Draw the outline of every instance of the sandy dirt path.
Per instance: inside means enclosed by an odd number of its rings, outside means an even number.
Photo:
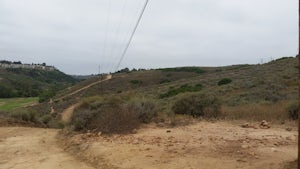
[[[79,161],[75,158],[67,153],[61,148],[57,146],[57,142],[56,136],[59,130],[51,129],[32,128],[16,127],[0,127],[0,168],[3,169],[68,169],[94,169],[85,163]]]
[[[80,101],[79,103],[77,103],[73,105],[72,105],[66,109],[61,113],[61,118],[64,123],[69,123],[73,114],[74,110],[80,105]]]
[[[294,161],[297,157],[297,132],[295,127],[292,131],[287,131],[285,126],[274,126],[270,129],[263,129],[243,128],[236,124],[229,122],[218,122],[214,123],[206,122],[198,122],[190,126],[171,128],[159,128],[155,126],[148,126],[137,131],[137,134],[123,135],[99,136],[88,134],[84,134],[78,135],[70,140],[72,145],[80,145],[86,148],[81,150],[90,156],[87,159],[98,157],[118,168],[127,169],[228,169],[282,169],[287,162]]]

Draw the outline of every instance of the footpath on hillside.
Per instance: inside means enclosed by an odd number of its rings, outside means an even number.
[[[100,80],[85,86],[70,93],[66,95],[56,99],[54,100],[61,100],[67,97],[73,96],[74,95],[78,93],[91,87],[103,82],[111,79],[112,77],[113,76],[109,74],[109,76],[108,74],[104,80]]]
[[[78,102],[74,104],[65,109],[61,114],[61,119],[64,123],[68,123],[70,121],[70,117],[71,118],[74,111],[80,104],[79,102]],[[105,81],[110,80],[112,77],[112,75],[107,75],[105,79],[104,80],[100,80],[85,86],[75,91],[74,91],[71,93],[57,99],[55,100],[61,100],[67,97],[70,97],[78,93],[91,87],[101,83]],[[55,111],[53,107],[51,107],[51,112],[53,112]]]

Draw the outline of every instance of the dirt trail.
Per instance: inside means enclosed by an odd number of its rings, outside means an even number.
[[[112,75],[107,75],[105,79],[104,80],[100,80],[90,84],[79,89],[69,94],[62,97],[55,99],[57,100],[61,100],[67,97],[69,97],[80,92],[89,88],[93,86],[103,82],[111,79],[112,77]]]
[[[30,128],[18,127],[0,127],[0,169],[26,169],[24,168],[36,169],[94,169],[86,164],[77,160],[77,159],[67,153],[56,144],[56,136],[59,130],[51,129]]]
[[[77,103],[72,105],[64,110],[61,114],[62,120],[64,123],[68,123],[70,121],[70,117],[71,118],[74,111],[80,104],[79,102]],[[62,97],[57,99],[58,100],[60,100],[66,97],[68,97],[80,92],[81,91],[85,90],[95,85],[111,79],[112,77],[112,75],[107,75],[107,77],[103,80],[98,81],[90,84],[71,93]],[[54,112],[55,111],[52,106],[51,108],[51,112]],[[52,99],[51,99],[49,103],[52,103]]]
[[[77,108],[80,104],[81,103],[77,103],[73,105],[72,105],[63,111],[61,115],[61,118],[64,123],[69,123],[73,113],[76,107]]]
[[[172,128],[168,129],[151,126],[138,130],[136,134],[125,135],[99,136],[88,134],[78,135],[69,140],[74,145],[83,145],[87,147],[84,154],[90,154],[87,158],[98,157],[118,168],[131,169],[163,169],[167,168],[174,169],[270,169],[282,169],[286,162],[294,161],[297,157],[297,133],[295,127],[292,132],[285,130],[284,126],[273,127],[270,129],[263,129],[243,128],[238,125],[226,122],[218,122],[214,123],[204,122],[199,122],[191,126]]]

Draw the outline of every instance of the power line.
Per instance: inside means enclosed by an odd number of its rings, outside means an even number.
[[[117,40],[119,39],[120,29],[122,24],[123,24],[125,9],[127,4],[127,0],[124,0],[123,6],[122,9],[120,21],[117,26],[116,31],[116,35],[113,41],[112,47],[110,51],[109,58],[113,60],[111,57],[115,56],[113,55],[115,52]]]
[[[127,9],[128,0],[124,0],[123,3],[123,4],[120,10],[121,11],[120,15],[120,19],[117,25],[115,33],[116,33],[113,40],[112,41],[112,45],[109,56],[111,62],[110,63],[109,69],[106,70],[110,72],[112,72],[113,71],[117,61],[118,61],[118,53],[120,53],[115,51],[119,51],[119,46],[117,45],[120,38],[121,32],[121,26],[124,27],[123,25],[124,21],[128,20],[128,16],[127,13],[124,12],[128,10]]]
[[[148,4],[149,0],[145,0],[144,6],[143,7],[139,15],[138,19],[134,28],[129,39],[129,40],[126,45],[124,49],[120,59],[116,67],[115,71],[117,71],[121,63],[124,58],[129,47],[135,33],[137,29],[143,15]]]
[[[113,72],[117,64],[125,46],[129,38],[135,24],[137,19],[137,15],[135,18],[135,14],[139,15],[142,4],[143,5],[142,1],[139,0],[135,10],[133,9],[127,9],[130,11],[134,11],[129,23],[129,27],[128,28],[124,33],[121,39],[120,44],[117,48],[116,50],[116,54],[114,55],[113,56],[112,60],[115,60],[116,58],[116,62],[112,64],[112,66],[110,68],[110,72]],[[127,20],[129,20],[129,15],[128,18]],[[126,16],[127,18],[127,15]]]

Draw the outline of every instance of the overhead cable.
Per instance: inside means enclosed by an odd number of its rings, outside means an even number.
[[[115,69],[115,71],[117,71],[120,65],[126,54],[132,40],[136,31],[141,20],[146,8],[148,4],[149,0],[145,0],[144,6],[143,7],[139,15],[138,19],[134,28],[126,45],[123,51],[120,59]]]

